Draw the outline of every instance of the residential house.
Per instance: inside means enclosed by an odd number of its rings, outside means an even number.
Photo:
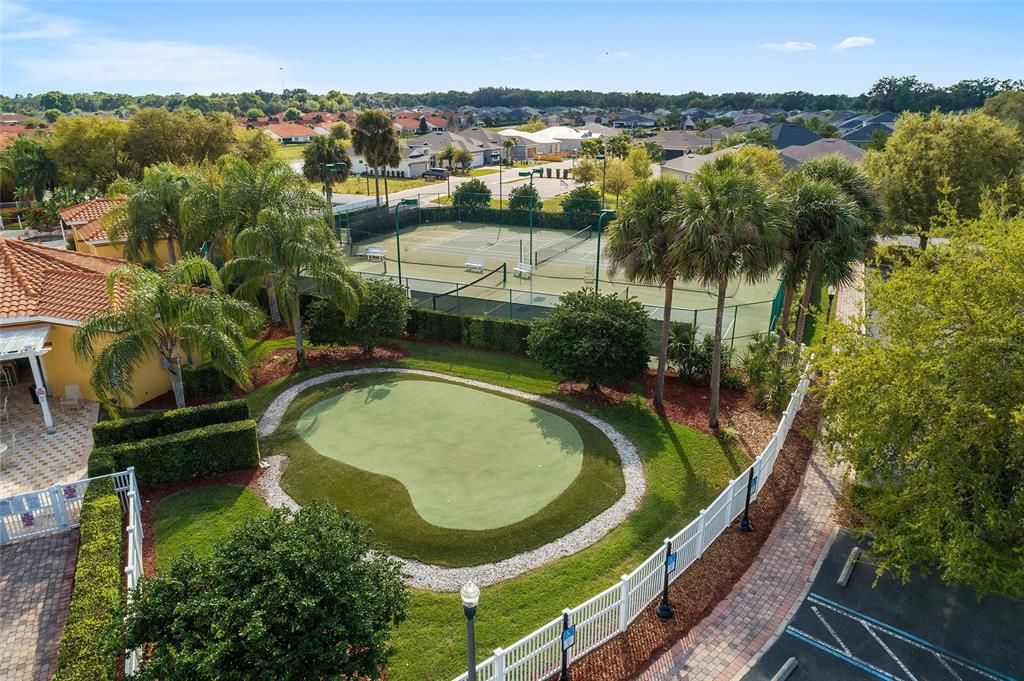
[[[886,111],[870,117],[863,123],[866,125],[876,123],[886,125],[893,128],[898,117],[897,113],[890,111]]]
[[[0,358],[15,370],[19,383],[45,388],[45,394],[36,396],[45,403],[46,395],[62,396],[68,385],[78,385],[84,398],[98,399],[90,386],[91,364],[78,361],[72,350],[71,338],[74,331],[90,314],[110,308],[110,303],[106,290],[106,275],[124,261],[10,239],[0,238],[0,335],[25,339],[25,344]],[[156,356],[149,356],[135,370],[129,395],[123,398],[121,406],[132,408],[168,391],[170,387],[169,377]],[[118,286],[115,290],[117,302],[123,301],[127,291]]]
[[[809,144],[821,138],[821,136],[808,129],[802,125],[795,123],[786,122],[774,125],[770,129],[770,139],[773,146],[780,149],[795,145],[800,145]]]
[[[58,214],[62,231],[76,252],[116,259],[124,259],[124,238],[111,239],[108,233],[107,214],[125,204],[125,197],[108,198],[104,197],[88,200],[61,210]],[[179,244],[162,238],[155,246],[154,253],[155,259],[152,264],[159,266],[170,264],[172,248],[175,260],[180,254]]]
[[[734,126],[739,126],[751,124],[760,124],[767,128],[767,124],[762,122],[768,117],[763,114],[756,112],[751,112],[749,113],[744,113],[734,118]]]
[[[590,122],[580,128],[591,132],[593,137],[604,137],[616,134],[619,132],[611,127],[601,124],[602,123]]]
[[[663,160],[668,161],[679,157],[703,147],[711,146],[711,140],[706,137],[686,131],[676,130],[658,132],[652,139],[661,146],[663,153]]]
[[[657,123],[656,119],[639,114],[628,114],[611,122],[614,128],[634,128],[641,127],[650,128],[654,127]]]
[[[856,129],[864,125],[866,121],[873,117],[872,115],[866,114],[856,115],[844,120],[833,123],[841,133]]]
[[[696,122],[703,120],[710,120],[714,118],[712,114],[700,108],[691,107],[685,110],[681,113]]]
[[[784,160],[790,160],[796,165],[802,164],[812,160],[831,155],[837,155],[853,163],[859,163],[866,153],[863,149],[842,139],[822,138],[809,144],[803,145],[795,145],[783,148],[780,152]]]
[[[674,177],[683,181],[689,180],[704,164],[712,161],[724,155],[740,149],[744,145],[739,145],[705,154],[687,153],[661,164],[661,177]]]
[[[264,126],[263,129],[274,139],[284,144],[296,144],[307,143],[314,137],[321,134],[309,126],[290,122],[283,123],[275,123]]]
[[[512,150],[512,160],[528,160],[540,155],[556,153],[561,149],[561,141],[546,134],[544,130],[535,133],[525,132],[512,128],[503,130],[498,133],[502,138],[515,138],[516,144]]]
[[[860,145],[865,145],[876,132],[880,132],[887,136],[893,133],[893,129],[889,124],[878,122],[879,123],[872,122],[846,132],[841,135],[842,139],[853,144]]]
[[[585,128],[581,129],[572,128],[565,126],[552,126],[542,131],[546,135],[559,141],[559,151],[565,152],[579,150],[582,140],[586,139],[590,139],[595,136],[593,132]]]

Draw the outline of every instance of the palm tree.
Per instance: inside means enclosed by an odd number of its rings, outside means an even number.
[[[332,233],[320,216],[266,209],[259,216],[255,224],[240,231],[236,238],[235,249],[238,257],[226,263],[221,273],[226,281],[239,283],[236,294],[254,300],[260,287],[266,286],[275,293],[281,313],[293,324],[298,362],[304,361],[300,295],[305,294],[330,300],[348,316],[354,315],[359,305],[363,288],[361,280],[347,268],[340,253],[335,247]],[[309,291],[309,284],[316,287]]]
[[[665,376],[670,329],[674,280],[680,275],[680,264],[676,259],[679,253],[676,244],[679,237],[679,225],[671,217],[679,201],[683,186],[674,178],[665,176],[657,179],[646,180],[633,187],[616,219],[607,230],[606,250],[613,270],[622,267],[628,280],[639,283],[663,285],[665,292],[654,401],[658,408],[663,404]]]
[[[309,181],[323,181],[323,165],[328,164],[344,164],[344,171],[333,173],[332,178],[343,182],[348,176],[350,167],[350,161],[343,143],[337,138],[331,135],[322,135],[313,138],[303,149],[303,174]]]
[[[502,145],[505,150],[506,156],[506,165],[511,166],[512,164],[511,157],[512,151],[518,143],[518,139],[515,137],[507,137],[503,140]]]
[[[395,152],[394,148],[397,142],[397,135],[390,119],[382,110],[368,110],[359,114],[352,132],[352,142],[354,151],[365,158],[367,164],[375,170],[375,185],[377,205],[380,205],[379,178],[381,169],[385,166],[388,158],[392,158]]]
[[[97,394],[106,399],[117,393],[129,393],[134,371],[155,352],[170,375],[176,406],[185,407],[185,400],[181,369],[181,352],[204,357],[219,370],[244,388],[249,386],[248,366],[245,355],[245,334],[257,328],[263,317],[256,308],[225,295],[220,277],[211,263],[197,256],[189,256],[157,273],[134,265],[124,265],[110,270],[105,281],[111,308],[91,315],[74,331],[71,345],[77,358],[93,364],[90,383]]]
[[[181,170],[168,161],[145,168],[141,181],[119,180],[110,185],[109,194],[127,194],[127,202],[110,213],[107,234],[113,239],[124,239],[124,252],[127,259],[136,262],[155,259],[156,244],[166,239],[168,252],[168,262],[173,265],[177,262],[177,246],[182,240],[185,220],[183,212],[184,200],[195,177],[193,173]]]
[[[447,162],[449,170],[452,170],[452,165],[460,149],[453,144],[448,144],[437,155],[438,161]]]
[[[706,286],[717,285],[717,298],[711,378],[711,403],[709,413],[710,428],[718,428],[722,344],[722,326],[726,294],[730,280],[741,277],[752,283],[765,279],[775,271],[779,260],[782,234],[779,204],[775,196],[765,188],[763,181],[750,164],[740,162],[730,153],[701,168],[683,187],[681,201],[672,218],[678,222],[680,234],[674,248],[683,275],[696,279]]]
[[[27,191],[35,201],[42,201],[47,190],[56,188],[59,178],[56,165],[47,153],[43,145],[37,140],[21,135],[3,152],[8,161],[4,164],[4,174],[8,176],[13,186]]]
[[[467,169],[472,165],[473,159],[473,155],[468,149],[458,148],[453,158],[454,162],[460,165],[463,170]]]

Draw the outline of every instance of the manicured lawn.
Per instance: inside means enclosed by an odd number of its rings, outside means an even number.
[[[290,144],[288,145],[280,145],[277,150],[278,157],[288,162],[295,161],[303,161],[303,151],[306,145],[304,144]]]
[[[281,485],[300,505],[323,499],[367,522],[380,542],[394,553],[430,563],[457,566],[497,561],[557,539],[607,508],[623,493],[624,485],[619,460],[613,446],[593,425],[561,412],[543,412],[546,416],[557,414],[579,433],[583,454],[580,469],[550,501],[523,519],[494,529],[459,530],[452,521],[442,528],[423,519],[438,513],[419,513],[408,489],[400,480],[415,474],[402,469],[413,466],[431,437],[440,437],[461,427],[458,418],[415,431],[416,418],[434,419],[437,409],[404,416],[412,433],[421,432],[404,445],[400,442],[390,448],[404,450],[373,458],[396,456],[409,460],[404,464],[375,461],[357,467],[328,453],[322,454],[305,438],[297,435],[309,419],[301,414],[346,390],[369,395],[373,389],[399,392],[404,381],[449,388],[451,384],[400,375],[351,378],[307,390],[292,404],[277,434],[263,442],[263,453],[287,453],[290,458]],[[501,507],[492,513],[508,513],[509,507],[526,502],[544,486],[539,481],[530,482],[530,475],[535,474],[539,452],[517,456],[515,462],[487,463],[489,458],[514,456],[489,441],[488,432],[501,427],[501,419],[495,416],[487,426],[487,414],[469,415],[474,402],[485,404],[512,399],[459,387],[470,392],[461,408],[466,420],[483,417],[483,423],[475,424],[475,450],[483,459],[482,482],[504,467],[512,467],[499,476],[507,485],[494,481],[473,492]],[[472,478],[472,470],[448,470],[454,463],[453,447],[443,447],[437,454],[445,464],[432,474],[435,479],[454,474],[458,478]],[[456,493],[463,480],[453,479],[432,492]],[[533,431],[526,416],[523,423],[506,423],[512,430]],[[351,434],[337,445],[359,447],[360,440]],[[324,421],[341,424],[357,415],[335,415]],[[469,516],[486,512],[486,500],[476,507]],[[386,396],[379,395],[376,406],[386,408]],[[495,438],[513,439],[517,433],[495,434]],[[525,408],[527,404],[513,401],[509,409]],[[357,430],[365,424],[344,425],[345,430]],[[380,426],[378,420],[364,426],[372,430]],[[532,470],[523,470],[516,464],[529,465]],[[507,503],[500,502],[504,495],[511,495]],[[404,408],[396,396],[395,408]]]
[[[154,533],[157,570],[169,568],[176,557],[185,551],[190,550],[199,557],[208,556],[216,545],[224,540],[232,530],[246,520],[269,512],[263,501],[250,489],[237,485],[224,485],[187,489],[167,497],[159,502],[154,512]]]
[[[367,181],[365,177],[361,178],[351,176],[344,182],[334,182],[333,187],[333,193],[357,194],[375,196],[375,178],[371,176],[369,180],[369,188],[367,192]],[[392,193],[415,188],[431,186],[441,188],[446,186],[444,182],[419,178],[400,178],[388,177],[388,191]],[[382,200],[385,194],[384,177],[379,178],[380,193]]]
[[[576,605],[618,581],[620,575],[631,570],[659,546],[665,537],[674,534],[708,505],[724,486],[750,462],[748,456],[709,437],[665,420],[649,409],[639,393],[617,408],[580,405],[610,422],[632,441],[644,462],[648,490],[639,508],[621,525],[589,549],[511,581],[483,589],[477,616],[477,655],[483,660],[497,646],[507,646],[558,615],[564,607]],[[397,653],[390,667],[389,678],[393,680],[448,680],[464,669],[465,623],[458,595],[414,590],[408,620],[397,628],[394,641]],[[404,342],[412,356],[397,364],[455,374],[542,394],[556,394],[557,378],[528,358],[450,346]],[[247,399],[257,415],[281,389],[319,371],[287,377],[253,392]]]
[[[495,167],[482,167],[480,168],[475,168],[470,170],[468,174],[471,177],[486,176],[484,175],[497,174],[499,169]]]

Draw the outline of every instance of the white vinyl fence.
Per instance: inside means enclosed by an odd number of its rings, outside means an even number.
[[[134,467],[121,472],[53,485],[48,488],[0,499],[0,545],[32,539],[79,527],[83,497],[89,483],[110,478],[120,501],[125,522],[127,549],[124,569],[129,595],[143,575],[141,505]],[[125,676],[134,673],[138,662],[138,650],[125,653]]]
[[[711,504],[632,572],[621,577],[619,582],[580,605],[564,610],[562,615],[506,648],[495,649],[494,655],[477,665],[477,681],[541,681],[557,674],[562,669],[563,637],[573,641],[566,651],[568,665],[621,633],[662,593],[667,572],[670,583],[703,554],[718,536],[743,513],[749,480],[751,502],[755,500],[762,483],[771,475],[775,462],[804,399],[810,381],[806,372],[794,392],[775,432],[767,445],[751,466],[734,479]],[[454,681],[466,681],[468,674],[464,673]]]

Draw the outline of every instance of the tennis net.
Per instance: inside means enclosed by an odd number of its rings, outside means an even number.
[[[591,229],[589,226],[548,246],[540,248],[535,252],[534,266],[539,266],[543,263],[561,255],[578,246],[587,240],[591,238]]]

